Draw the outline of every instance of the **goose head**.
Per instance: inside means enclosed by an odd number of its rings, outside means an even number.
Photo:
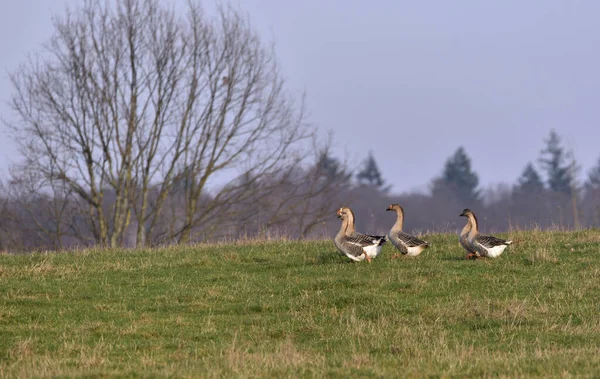
[[[350,208],[346,207],[342,207],[337,210],[336,215],[338,218],[345,219],[351,218],[353,215],[352,211]]]
[[[403,215],[404,211],[403,208],[398,204],[390,204],[386,210],[387,211],[394,211],[398,213],[402,213]]]
[[[473,215],[474,215],[472,211],[471,210],[467,208],[468,209],[464,209],[462,213],[458,216],[462,217],[466,217],[468,218]]]

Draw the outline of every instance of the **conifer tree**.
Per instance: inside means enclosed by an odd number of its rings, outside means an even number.
[[[531,194],[543,192],[544,188],[544,184],[541,177],[531,162],[526,166],[518,180],[518,190],[523,193]]]
[[[327,151],[323,151],[320,155],[318,160],[316,164],[317,169],[320,173],[324,174],[328,181],[335,181],[346,182],[350,180],[351,176],[343,166],[337,158],[331,157]]]
[[[586,187],[589,189],[600,189],[600,158],[597,163],[588,173],[588,178],[586,182]]]
[[[478,175],[471,169],[471,161],[464,148],[461,146],[456,151],[446,162],[442,175],[442,180],[458,197],[462,201],[466,204],[469,204],[480,200],[480,192],[477,188],[479,181]]]
[[[575,174],[577,167],[575,160],[570,156],[561,145],[561,138],[553,129],[546,141],[546,147],[541,153],[540,162],[546,173],[548,186],[550,190],[558,193],[571,194],[575,185]]]
[[[357,181],[362,184],[367,184],[375,187],[386,192],[388,188],[384,188],[385,182],[371,151],[368,156],[365,160],[363,164],[363,168],[358,173],[356,177]]]

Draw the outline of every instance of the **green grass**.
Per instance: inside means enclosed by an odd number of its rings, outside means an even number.
[[[338,256],[332,241],[302,242],[253,242],[225,245],[177,247],[151,250],[108,251],[92,250],[78,252],[0,256],[0,377],[65,376],[287,377],[408,376],[559,376],[596,377],[600,375],[600,230],[573,232],[515,232],[509,236],[517,242],[496,260],[467,261],[455,235],[428,235],[434,246],[416,258],[391,259],[393,248],[389,243],[374,263],[350,263]]]

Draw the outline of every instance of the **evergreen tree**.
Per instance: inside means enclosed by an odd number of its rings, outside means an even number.
[[[575,185],[574,179],[577,166],[575,161],[565,151],[561,144],[561,138],[553,129],[546,141],[546,148],[541,153],[540,162],[546,173],[548,186],[552,191],[560,193],[571,194],[572,190]]]
[[[588,178],[586,183],[586,187],[589,189],[600,189],[600,159],[599,159],[595,167],[594,167],[590,170],[588,174]]]
[[[328,181],[335,181],[346,182],[350,180],[351,174],[346,172],[346,170],[337,158],[331,157],[327,151],[323,151],[320,155],[318,160],[316,164],[317,169],[319,173],[324,174]]]
[[[359,183],[363,184],[367,184],[375,187],[382,190],[388,190],[383,188],[385,183],[383,179],[380,171],[371,151],[368,156],[364,161],[362,170],[357,174],[356,178]]]
[[[544,184],[540,176],[537,171],[534,167],[530,161],[526,166],[518,180],[518,190],[523,193],[541,193],[544,189]]]
[[[479,201],[480,193],[477,189],[479,182],[478,175],[472,171],[470,159],[461,145],[456,151],[446,162],[442,176],[442,181],[458,196],[460,200],[467,204]]]

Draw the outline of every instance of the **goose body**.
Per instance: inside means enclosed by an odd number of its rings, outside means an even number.
[[[379,255],[383,246],[387,240],[387,236],[376,236],[359,233],[355,231],[354,222],[354,215],[351,209],[347,207],[342,207],[337,212],[337,216],[342,219],[342,225],[334,240],[335,245],[343,256],[344,254],[353,261],[359,262],[365,260],[369,261]]]
[[[464,209],[460,216],[468,218],[467,224],[461,233],[459,240],[463,239],[462,234],[470,224],[470,229],[468,232],[466,240],[467,246],[465,248],[469,247],[473,250],[466,258],[484,256],[482,257],[496,258],[501,255],[508,245],[512,244],[512,240],[505,240],[493,236],[480,234],[478,230],[478,223],[475,215],[470,209]]]
[[[394,246],[404,255],[414,257],[420,255],[425,249],[429,247],[429,243],[409,234],[405,233],[402,231],[404,215],[404,210],[399,204],[391,204],[385,211],[395,211],[397,215],[397,219],[395,223],[392,227],[389,233],[389,239]]]

